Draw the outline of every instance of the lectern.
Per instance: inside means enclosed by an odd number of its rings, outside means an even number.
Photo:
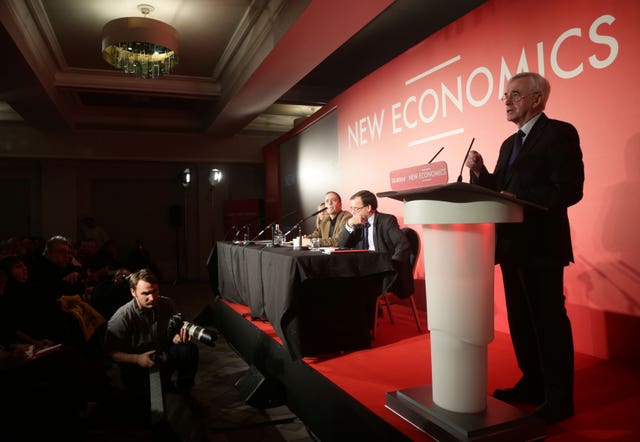
[[[386,406],[418,428],[440,440],[534,440],[544,438],[544,423],[539,419],[487,395],[488,344],[494,339],[493,305],[494,279],[495,224],[523,221],[523,207],[527,205],[542,207],[468,183],[451,183],[432,187],[379,193],[378,197],[387,197],[404,201],[405,224],[421,224],[424,256],[428,324],[430,332],[431,352],[432,384],[387,393]]]

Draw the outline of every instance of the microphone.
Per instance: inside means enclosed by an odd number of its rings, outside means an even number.
[[[256,240],[266,231],[271,228],[272,228],[275,223],[275,221],[273,221],[263,228],[251,241],[255,241]]]
[[[241,226],[234,226],[236,225],[232,226],[232,230],[235,230],[235,234],[233,238],[234,242],[238,237],[239,235],[241,230]]]
[[[322,212],[328,209],[326,206],[321,209],[300,220],[288,231],[284,234],[284,236],[285,240],[287,236],[295,229],[301,226],[303,222],[312,217],[317,215]]]
[[[252,224],[248,223],[243,226],[242,227],[243,230],[245,230],[245,235],[244,239],[245,241],[249,239],[250,233],[250,229],[251,225]]]
[[[462,173],[469,154],[472,146],[475,140],[475,138],[472,138],[472,140],[469,146],[463,161],[462,164],[459,176],[458,175],[457,181],[458,183],[462,182],[463,176],[462,178]]]
[[[438,151],[431,159],[427,164],[431,164],[436,157],[441,153],[444,148],[444,146],[442,147]]]
[[[317,211],[310,215],[308,216],[311,217],[315,216],[317,215],[328,209],[328,206],[327,208],[326,206],[321,209]]]
[[[249,241],[254,241],[258,239],[258,238],[262,236],[262,234],[269,229],[271,229],[278,220],[282,220],[297,212],[297,210],[294,210],[277,219],[273,221],[266,226],[253,238]]]

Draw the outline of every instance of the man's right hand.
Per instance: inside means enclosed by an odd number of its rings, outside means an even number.
[[[471,150],[467,158],[466,165],[477,177],[480,174],[484,166],[483,159],[481,155],[475,150]]]
[[[350,225],[348,226],[353,228],[355,225],[362,224],[366,221],[366,218],[356,214],[355,214],[346,222]]]
[[[154,366],[155,364],[155,360],[154,362],[153,356],[156,352],[155,350],[151,350],[141,354],[137,355],[136,361],[137,365],[138,365],[144,368],[149,368]]]

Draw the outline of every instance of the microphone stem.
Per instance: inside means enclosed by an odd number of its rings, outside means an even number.
[[[464,166],[466,162],[472,146],[475,140],[475,138],[472,138],[472,140],[469,146],[463,161],[462,164],[459,176],[458,175],[457,181],[458,183],[462,182],[463,176],[462,178],[462,173],[464,169]]]

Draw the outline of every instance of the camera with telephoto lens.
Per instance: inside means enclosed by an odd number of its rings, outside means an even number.
[[[200,342],[209,346],[214,347],[217,336],[214,332],[203,327],[189,322],[183,319],[181,314],[175,314],[170,318],[168,327],[169,337],[179,333],[182,328],[191,339],[196,339]]]

